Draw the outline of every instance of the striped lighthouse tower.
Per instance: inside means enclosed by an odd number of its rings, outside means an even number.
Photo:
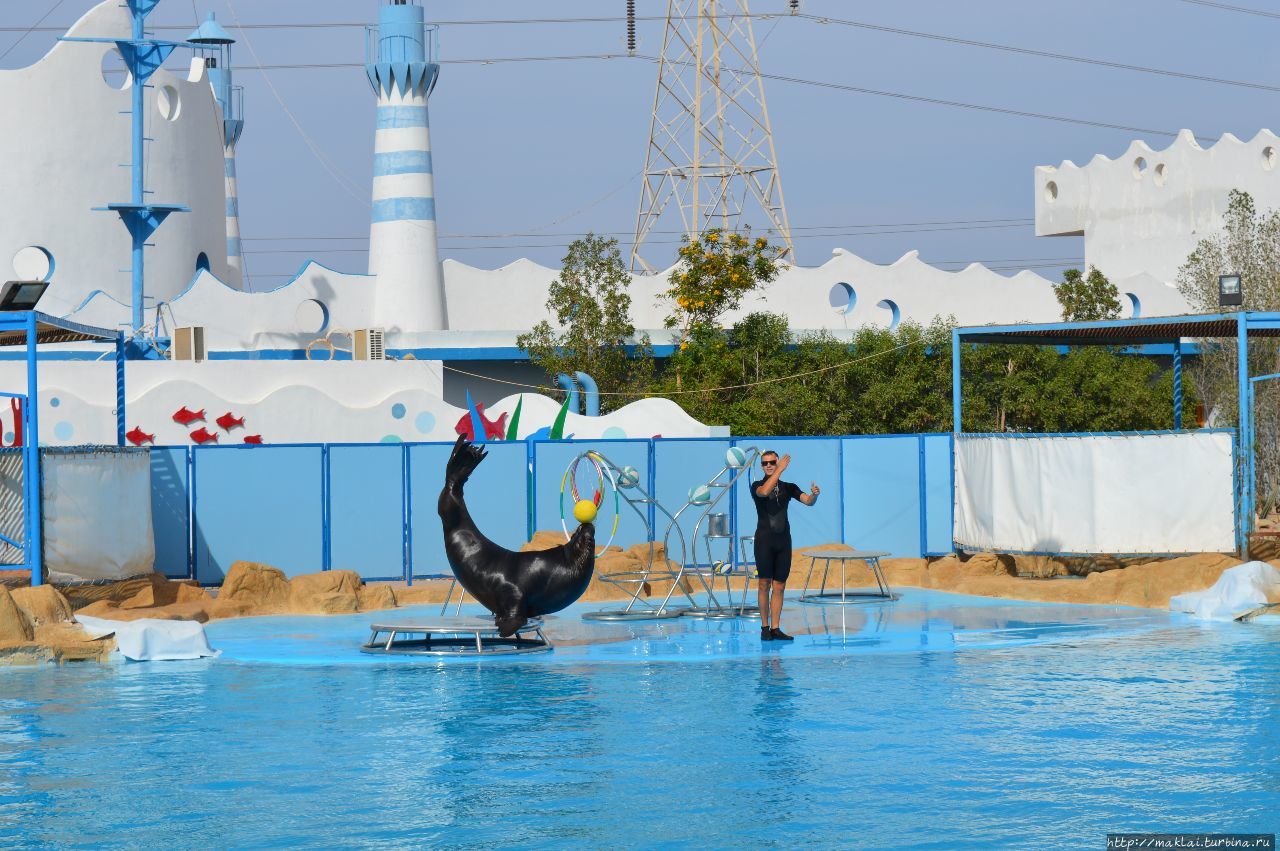
[[[439,69],[430,40],[436,30],[426,27],[423,7],[415,0],[392,0],[380,8],[378,27],[370,29],[366,66],[369,79],[378,98],[369,256],[369,273],[377,278],[374,312],[375,323],[387,329],[406,331],[440,330],[447,327],[442,277],[438,253],[435,204],[427,100],[437,81]]]
[[[199,28],[188,37],[187,41],[196,45],[205,63],[206,71],[223,115],[224,173],[225,177],[227,261],[233,285],[241,285],[243,277],[235,156],[235,149],[243,129],[243,88],[233,85],[231,65],[230,46],[236,42],[215,20],[211,11]]]

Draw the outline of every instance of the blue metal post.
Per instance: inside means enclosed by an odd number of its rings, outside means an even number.
[[[116,410],[117,442],[119,447],[124,447],[126,440],[126,398],[125,375],[125,342],[123,332],[117,332],[115,358],[116,400]]]
[[[27,317],[26,341],[27,373],[27,430],[24,443],[24,495],[26,522],[24,545],[31,574],[31,585],[36,586],[43,584],[42,515],[42,495],[39,447],[37,352],[37,321],[35,312],[28,312]]]
[[[926,494],[926,448],[924,435],[918,435],[918,484],[919,518],[920,550],[919,557],[923,558],[928,550],[927,541]]]
[[[960,335],[958,329],[953,329],[952,334],[952,392],[953,414],[953,432],[958,433],[962,432],[961,387],[960,340]]]
[[[1173,340],[1173,402],[1174,406],[1173,419],[1173,428],[1177,430],[1182,428],[1183,395],[1182,390],[1182,359],[1181,338]]]
[[[404,576],[408,587],[413,587],[412,517],[411,483],[410,470],[410,447],[402,444],[402,538],[404,565]]]
[[[1253,441],[1250,404],[1251,390],[1248,373],[1247,313],[1242,311],[1237,314],[1237,325],[1238,419],[1237,438],[1241,452],[1241,474],[1239,522],[1237,533],[1238,550],[1242,557],[1247,551],[1248,536],[1253,526],[1253,487],[1252,474]]]
[[[145,137],[144,133],[145,81],[134,73],[131,91],[132,98],[131,115],[132,134],[131,167],[131,204],[140,206],[144,204]],[[131,228],[132,250],[132,330],[135,335],[143,324],[144,266],[144,249],[146,237]],[[145,38],[143,19],[145,12],[137,7],[132,7],[132,38],[134,42],[142,42]]]
[[[328,444],[323,444],[321,448],[320,471],[321,475],[322,545],[322,571],[328,571],[332,569],[331,537],[330,448]]]

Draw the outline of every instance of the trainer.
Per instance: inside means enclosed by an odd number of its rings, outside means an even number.
[[[792,545],[787,509],[790,501],[795,499],[808,506],[815,504],[820,492],[819,486],[811,482],[810,493],[805,493],[795,484],[780,479],[790,462],[790,454],[779,457],[772,449],[760,455],[764,478],[751,484],[751,493],[758,519],[754,542],[758,581],[758,597],[761,620],[761,641],[790,641],[794,638],[780,630],[780,618],[784,600],[785,586],[791,569]]]

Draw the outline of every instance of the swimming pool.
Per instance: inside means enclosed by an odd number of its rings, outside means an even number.
[[[851,608],[788,606],[784,626],[799,633],[794,645],[761,647],[755,622],[677,620],[630,625],[584,625],[578,606],[549,623],[554,653],[508,659],[430,661],[372,658],[355,651],[372,620],[411,619],[413,611],[328,618],[266,618],[216,622],[208,634],[225,655],[217,660],[0,670],[0,846],[590,846],[739,846],[1102,847],[1106,831],[1275,832],[1280,799],[1280,626],[1199,623],[1146,610],[1014,603],[910,590],[897,603]]]

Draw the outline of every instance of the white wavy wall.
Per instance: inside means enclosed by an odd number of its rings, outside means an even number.
[[[1259,209],[1280,209],[1280,137],[1265,129],[1246,142],[1228,133],[1209,147],[1202,147],[1189,130],[1183,130],[1171,145],[1159,150],[1140,140],[1132,142],[1124,153],[1113,159],[1099,154],[1083,167],[1067,160],[1057,166],[1039,166],[1035,172],[1036,233],[1043,236],[1084,234],[1086,263],[1096,266],[1113,280],[1142,273],[1173,283],[1178,269],[1202,238],[1220,229],[1230,190],[1239,189],[1252,194]]]
[[[27,246],[41,246],[54,258],[53,284],[40,302],[40,309],[59,316],[71,312],[98,289],[128,304],[131,290],[131,240],[118,215],[93,209],[131,200],[130,169],[119,167],[131,160],[130,91],[110,86],[102,74],[103,57],[116,49],[107,44],[58,42],[43,59],[26,68],[0,71],[0,123],[4,164],[0,175],[0,270],[8,279],[10,258]],[[145,101],[147,187],[152,202],[186,204],[192,212],[172,214],[157,232],[146,252],[146,293],[164,299],[185,289],[203,252],[212,270],[223,278],[231,277],[227,263],[221,114],[201,64],[187,78],[161,70],[151,78]],[[128,13],[119,0],[107,0],[85,14],[67,33],[77,37],[129,37]],[[190,61],[189,51],[178,51],[171,61],[174,66]],[[161,93],[167,109],[160,109]]]
[[[265,363],[223,361],[200,363],[129,363],[126,374],[128,431],[138,427],[159,445],[190,445],[201,427],[218,436],[217,444],[242,443],[247,436],[259,436],[263,443],[440,441],[456,439],[456,426],[467,410],[443,402],[440,362],[410,362],[310,364],[284,361]],[[54,362],[41,363],[39,413],[41,443],[46,445],[115,444],[114,363]],[[688,416],[677,404],[665,399],[640,400],[602,418],[568,414],[564,434],[584,438],[629,438],[709,436],[713,430]],[[483,415],[495,423],[523,400],[517,436],[523,438],[554,422],[561,401],[534,394],[516,394],[500,401]],[[0,387],[15,392],[25,392],[25,366],[17,361],[0,363]],[[7,446],[13,443],[13,414],[7,406],[0,406],[0,436]],[[182,425],[173,418],[181,408],[204,414],[203,419]],[[215,421],[226,413],[245,423],[224,428]]]

